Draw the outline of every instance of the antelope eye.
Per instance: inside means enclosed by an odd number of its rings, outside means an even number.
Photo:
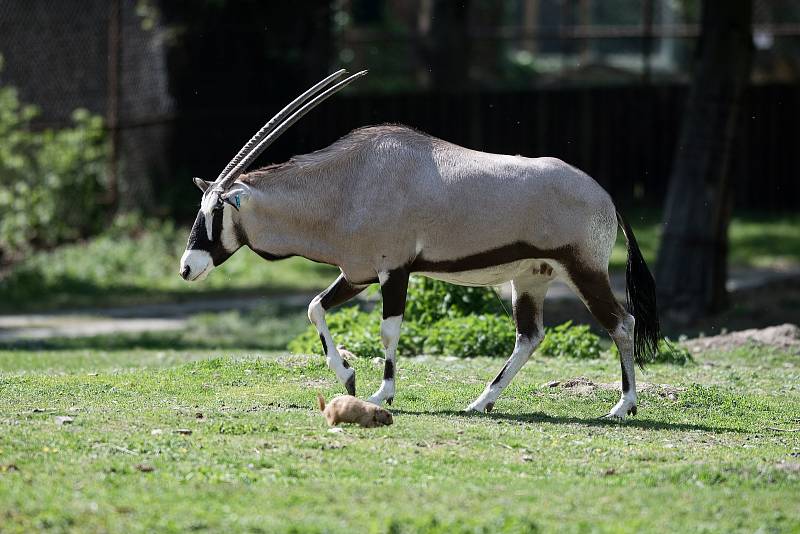
[[[222,198],[218,198],[216,203],[214,207],[214,210],[222,209],[224,205]]]

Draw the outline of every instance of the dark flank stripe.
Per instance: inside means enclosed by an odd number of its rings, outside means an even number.
[[[429,260],[420,255],[407,266],[407,272],[452,273],[483,269],[525,259],[552,259],[565,266],[571,279],[582,295],[592,313],[606,330],[613,331],[617,326],[624,311],[614,297],[611,291],[606,273],[589,269],[580,260],[573,245],[568,245],[551,249],[542,249],[521,241],[513,243],[468,256],[449,260]],[[536,268],[536,272],[541,274],[541,268]]]

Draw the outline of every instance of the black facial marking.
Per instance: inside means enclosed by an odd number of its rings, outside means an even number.
[[[323,334],[320,333],[319,336],[323,349],[323,355],[327,355],[328,350],[327,349],[327,343]]]
[[[533,300],[530,295],[523,293],[516,298],[513,304],[513,314],[518,333],[530,340],[538,330],[537,323],[537,310]]]
[[[383,300],[383,319],[403,315],[405,308],[409,276],[408,270],[402,268],[399,268],[389,271],[387,280],[381,285],[381,292]]]
[[[394,362],[388,359],[385,361],[385,365],[383,377],[384,380],[393,380],[395,376],[395,369]]]
[[[212,239],[209,241],[206,230],[205,223],[205,215],[201,212],[199,212],[190,233],[187,250],[202,250],[208,252],[212,259],[214,266],[219,266],[231,256],[235,250],[230,252],[225,250],[222,244],[221,236],[223,223],[223,209],[215,209],[212,213]]]
[[[620,361],[622,373],[622,391],[626,394],[630,389],[630,385],[628,375],[626,371],[625,366],[620,356]]]
[[[491,383],[491,385],[495,385],[499,383],[507,369],[508,363],[507,361]]]
[[[342,364],[344,368],[348,369],[350,368],[350,364],[344,359],[342,359]]]

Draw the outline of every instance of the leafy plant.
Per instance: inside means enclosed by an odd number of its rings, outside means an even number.
[[[477,287],[458,286],[425,277],[416,276],[411,278],[406,304],[406,316],[424,325],[430,325],[437,321],[446,317],[459,317],[474,314],[504,314],[502,306],[498,299],[489,288]]]
[[[461,358],[480,356],[508,356],[513,349],[515,340],[515,330],[507,317],[489,314],[483,314],[459,317],[445,318],[435,323],[430,329],[424,344],[424,352],[430,354],[456,356]]]
[[[47,129],[35,132],[30,123],[39,114],[36,107],[20,103],[16,89],[0,86],[0,160],[0,242],[0,256],[18,255],[27,251],[33,246],[50,246],[95,232],[101,228],[103,209],[98,199],[104,190],[104,174],[107,152],[102,121],[100,117],[80,109],[72,114],[73,126],[57,130]]]
[[[599,337],[591,332],[588,325],[573,326],[571,320],[547,330],[545,337],[538,349],[538,353],[545,356],[556,357],[566,356],[581,359],[588,359],[599,358],[602,353]]]
[[[379,337],[381,315],[377,312],[367,313],[361,311],[356,307],[349,307],[327,315],[326,320],[330,330],[336,332],[336,342],[359,356],[369,358],[383,355],[383,348]],[[290,342],[287,347],[291,352],[307,354],[312,353],[320,353],[322,349],[318,333],[312,324],[301,334]]]

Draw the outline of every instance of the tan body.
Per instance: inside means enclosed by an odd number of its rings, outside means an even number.
[[[369,428],[394,424],[391,413],[374,404],[359,399],[350,395],[335,396],[327,405],[323,396],[318,393],[318,401],[320,409],[323,413],[329,426],[334,426],[340,423],[352,423]]]

